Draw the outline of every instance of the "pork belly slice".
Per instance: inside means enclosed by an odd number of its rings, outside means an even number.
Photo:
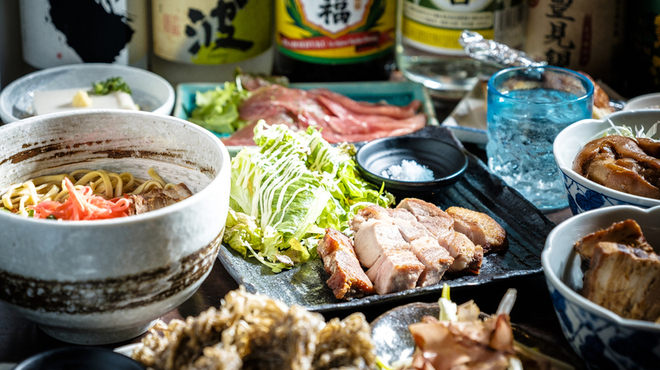
[[[454,218],[433,204],[414,198],[406,198],[397,205],[397,209],[405,209],[415,216],[418,221],[436,238],[440,246],[446,249],[454,260],[447,272],[453,273],[462,272],[466,272],[478,274],[483,260],[483,249],[480,245],[475,245],[467,236],[454,230]]]
[[[367,276],[371,279],[378,294],[384,294],[402,291],[414,288],[425,267],[415,256],[409,249],[389,249],[384,251],[373,265],[367,272]]]
[[[387,209],[376,205],[372,205],[359,210],[352,223],[353,226],[361,225],[365,222],[372,219],[385,220],[394,224],[398,229],[404,240],[410,244],[410,249],[417,258],[425,267],[417,282],[417,286],[427,286],[437,284],[441,279],[445,272],[453,262],[453,259],[445,248],[441,247],[433,235],[420,223],[415,218],[412,214],[405,210]]]
[[[595,232],[584,237],[574,244],[574,248],[580,255],[584,259],[591,259],[596,245],[601,242],[612,242],[627,245],[634,248],[638,248],[646,252],[653,252],[653,248],[648,243],[644,236],[640,227],[635,220],[629,219],[624,221],[614,223],[608,228]]]
[[[475,244],[464,234],[451,230],[449,230],[437,236],[438,243],[448,251],[450,255],[454,260],[447,273],[471,273],[478,274],[483,260],[483,250],[481,246]]]
[[[165,189],[159,188],[155,188],[143,194],[131,195],[128,198],[132,200],[133,206],[128,210],[129,215],[141,214],[163,208],[181,201],[193,195],[189,188],[183,183]]]
[[[450,267],[453,264],[454,260],[446,249],[441,247],[436,239],[432,237],[421,237],[410,242],[411,250],[418,260],[425,266],[417,281],[417,286],[422,287],[434,285],[440,282],[444,274]]]
[[[454,220],[454,230],[466,235],[475,245],[480,245],[483,249],[483,253],[494,252],[498,252],[508,248],[508,241],[504,228],[492,218],[486,214],[460,207],[448,207],[445,212],[451,216]]]
[[[351,240],[341,232],[331,228],[327,228],[324,238],[317,247],[317,251],[323,260],[325,270],[330,276],[326,283],[337,299],[350,299],[356,297],[361,297],[375,292],[373,285],[361,267],[354,250]]]
[[[599,242],[594,247],[589,269],[584,276],[583,296],[595,303],[614,312],[624,318],[654,321],[660,319],[660,260],[657,254],[621,244],[610,242]]]
[[[416,198],[406,198],[399,203],[396,208],[405,210],[409,212],[435,236],[443,232],[447,229],[453,229],[454,219],[435,205]]]
[[[398,229],[390,220],[369,219],[361,224],[360,228],[354,233],[354,248],[357,256],[362,265],[368,268],[373,266],[384,251],[391,250],[409,250],[410,246],[403,238]]]

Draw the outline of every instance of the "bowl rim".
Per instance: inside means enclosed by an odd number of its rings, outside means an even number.
[[[618,205],[616,206],[606,207],[588,211],[574,216],[562,222],[551,231],[546,239],[545,245],[541,255],[541,261],[545,277],[552,286],[559,291],[564,297],[584,310],[622,326],[635,329],[649,331],[656,331],[660,334],[660,325],[652,322],[634,319],[626,319],[605,308],[590,301],[586,298],[566,285],[557,275],[552,269],[550,261],[554,250],[553,245],[553,241],[556,235],[564,233],[566,229],[578,224],[584,219],[588,219],[606,213],[619,213],[623,211],[643,213],[660,212],[660,206],[645,208],[627,205]]]
[[[207,137],[216,144],[223,156],[222,165],[217,175],[202,189],[192,196],[181,201],[163,208],[141,214],[110,219],[88,221],[84,220],[71,222],[72,221],[53,222],[53,220],[29,218],[0,212],[0,224],[6,216],[15,221],[18,216],[26,222],[42,223],[46,222],[50,225],[60,225],[55,227],[67,228],[85,227],[89,228],[143,221],[159,218],[187,207],[189,203],[196,201],[199,197],[193,199],[195,195],[211,192],[211,185],[226,181],[221,175],[225,170],[229,176],[231,164],[229,152],[221,140],[210,132],[191,122],[174,117],[156,114],[152,112],[106,109],[98,110],[90,110],[58,112],[35,116],[0,126],[0,138],[4,130],[19,129],[35,120],[57,119],[69,116],[88,116],[109,115],[142,116],[154,119],[168,120],[182,126],[187,126],[197,133]]]
[[[439,186],[446,182],[449,182],[454,180],[461,176],[466,170],[469,162],[464,150],[460,147],[435,138],[427,137],[417,137],[395,136],[385,137],[370,141],[361,146],[357,151],[355,155],[355,161],[358,169],[366,172],[383,183],[401,187],[401,186],[414,188],[415,187]],[[415,181],[399,180],[382,177],[380,174],[375,173],[366,167],[361,162],[359,153],[365,148],[379,144],[386,141],[400,140],[403,139],[409,139],[418,141],[423,140],[431,141],[454,148],[462,155],[463,162],[459,170],[447,176],[428,181]]]
[[[35,79],[45,75],[61,71],[87,69],[91,70],[100,69],[112,69],[128,71],[148,76],[163,85],[167,91],[167,99],[159,106],[149,113],[157,112],[168,116],[172,111],[175,101],[175,91],[171,84],[161,76],[148,70],[136,67],[125,65],[110,63],[80,63],[78,64],[68,64],[39,70],[25,75],[11,82],[0,91],[0,118],[7,124],[21,120],[14,116],[10,111],[6,111],[2,102],[5,100],[9,93],[26,80]],[[97,111],[102,110],[90,108],[85,110],[93,110]],[[168,110],[163,110],[169,108]]]
[[[563,147],[562,141],[567,137],[571,136],[575,130],[579,129],[585,126],[593,125],[595,123],[604,124],[613,117],[636,115],[640,112],[657,115],[660,121],[660,110],[656,109],[645,109],[639,110],[621,111],[613,113],[600,119],[596,119],[590,118],[581,120],[563,129],[557,136],[553,142],[553,154],[556,163],[560,170],[567,176],[586,187],[620,201],[643,206],[651,206],[660,205],[660,200],[631,194],[606,187],[591,180],[579,174],[572,169],[572,163],[575,158],[571,158],[567,164],[566,152]],[[586,142],[581,145],[584,146]]]
[[[654,100],[658,103],[655,105],[660,105],[660,92],[650,93],[637,96],[628,100],[624,106],[622,111],[630,111],[649,110],[653,110],[658,108],[651,108],[647,106],[639,108],[632,108],[629,106],[642,102],[646,100]]]

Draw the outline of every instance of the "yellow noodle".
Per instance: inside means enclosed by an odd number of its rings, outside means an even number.
[[[46,200],[64,202],[68,197],[68,191],[64,185],[64,178],[69,178],[78,190],[88,185],[94,194],[108,199],[121,197],[125,194],[143,194],[155,188],[169,188],[175,185],[165,182],[156,172],[153,168],[149,168],[148,173],[151,178],[150,180],[135,178],[131,173],[125,172],[119,174],[102,170],[92,170],[84,169],[76,170],[68,174],[62,174],[42,176],[17,184],[12,184],[1,197],[1,204],[6,208],[27,216],[27,206],[34,205]]]

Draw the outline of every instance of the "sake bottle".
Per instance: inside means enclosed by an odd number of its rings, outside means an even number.
[[[275,37],[276,45],[274,73],[286,76],[293,82],[363,81],[388,79],[394,64],[394,41],[396,0],[275,0]]]
[[[152,6],[153,50],[152,71],[162,76],[175,86],[183,82],[220,82],[233,80],[235,70],[239,66],[244,72],[268,75],[272,72],[273,56],[273,0],[153,0]]]

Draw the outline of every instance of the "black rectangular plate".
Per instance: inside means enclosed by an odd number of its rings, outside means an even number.
[[[440,284],[432,286],[383,295],[373,295],[347,301],[337,300],[325,283],[329,276],[324,270],[322,260],[313,260],[278,274],[272,272],[253,258],[247,260],[226,245],[221,246],[218,258],[236,281],[252,293],[261,293],[280,300],[289,305],[296,304],[313,311],[349,310],[375,304],[400,300],[411,297],[440,293],[444,282],[454,290],[488,283],[492,281],[540,273],[542,269],[540,259],[546,237],[555,225],[544,214],[496,176],[491,174],[483,162],[468,151],[468,167],[461,179],[448,187],[429,194],[396,194],[397,202],[405,197],[416,197],[433,203],[443,209],[453,206],[459,206],[488,214],[505,228],[509,239],[509,249],[503,252],[485,255],[480,274],[454,277],[445,276]],[[462,147],[451,131],[444,127],[435,126],[426,128],[408,135],[415,137],[432,137]]]

